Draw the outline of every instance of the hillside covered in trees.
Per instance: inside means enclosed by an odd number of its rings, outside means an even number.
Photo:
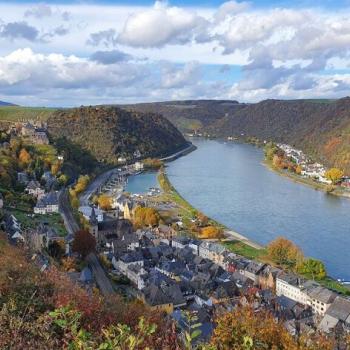
[[[206,132],[211,135],[221,137],[234,136],[255,137],[261,140],[272,140],[276,142],[283,142],[302,149],[307,153],[328,166],[333,166],[344,169],[346,173],[350,173],[350,98],[344,98],[334,101],[320,101],[304,100],[296,101],[267,100],[256,104],[247,105],[243,108],[214,122],[206,127]]]
[[[187,100],[183,101],[170,101],[166,102],[144,103],[129,105],[123,105],[122,107],[130,110],[142,112],[160,113],[174,124],[179,129],[184,132],[191,132],[195,130],[199,130],[203,128],[228,114],[240,109],[246,105],[240,104],[236,101],[224,100]]]
[[[160,157],[185,147],[187,143],[181,133],[167,120],[159,115],[152,113],[148,113],[132,112],[115,107],[80,107],[80,108],[61,110],[54,112],[48,119],[48,130],[52,138],[57,139],[63,138],[87,151],[99,161],[107,163],[116,163],[119,157],[131,158],[136,157]]]
[[[277,142],[283,142],[304,150],[308,154],[327,165],[342,168],[348,175],[350,171],[350,98],[344,98],[337,100],[267,100],[253,104],[242,104],[235,101],[192,101],[170,102],[130,105],[124,107],[136,110],[143,110],[161,113],[182,131],[197,131],[215,137],[227,137],[231,136],[246,139],[253,137],[262,140],[271,140]]]

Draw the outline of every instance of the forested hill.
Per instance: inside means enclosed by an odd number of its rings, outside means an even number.
[[[255,104],[247,105],[240,110],[217,120],[206,127],[206,133],[220,137],[235,136],[256,137],[261,140],[270,140],[287,143],[299,148],[330,166],[340,167],[350,174],[350,98],[345,98],[333,101],[311,100],[296,100],[292,101],[268,100]]]
[[[228,113],[232,113],[246,105],[240,104],[236,101],[226,100],[187,100],[185,101],[171,101],[165,102],[143,103],[128,105],[123,105],[122,107],[130,110],[144,112],[160,113],[174,124],[179,129],[184,132],[190,132],[194,130],[198,130],[210,124],[223,117]]]
[[[129,105],[124,107],[135,110],[144,110],[161,113],[182,131],[192,131],[196,130],[214,137],[226,137],[230,136],[247,138],[255,137],[261,140],[270,140],[288,143],[302,149],[315,158],[330,166],[336,166],[342,168],[350,175],[350,97],[337,100],[267,100],[252,104],[243,104],[236,101],[216,100],[182,101]]]
[[[140,151],[142,157],[155,156],[163,156],[180,149],[186,146],[187,142],[179,131],[167,120],[161,116],[153,113],[148,113],[132,112],[115,107],[107,107],[99,106],[97,107],[82,107],[73,109],[59,110],[53,113],[48,119],[48,130],[51,136],[55,139],[63,137],[87,151],[99,161],[109,163],[115,163],[120,156],[128,158],[133,156],[134,152]]]

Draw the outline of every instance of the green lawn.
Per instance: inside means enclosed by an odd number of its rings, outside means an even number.
[[[338,292],[342,294],[349,295],[350,295],[350,290],[349,286],[345,286],[340,284],[340,283],[329,278],[325,278],[324,280],[318,281],[317,282],[327,288]]]
[[[224,242],[222,243],[226,248],[235,253],[243,256],[250,259],[258,259],[263,257],[267,255],[266,249],[257,249],[250,246],[239,241],[232,241],[228,242]]]
[[[34,215],[33,217],[31,212],[15,209],[7,209],[7,211],[14,215],[22,224],[23,228],[31,228],[33,229],[37,227],[39,223],[43,222],[47,222],[53,227],[60,236],[64,237],[67,233],[64,224],[63,220],[60,214],[56,213],[49,214],[43,215]]]

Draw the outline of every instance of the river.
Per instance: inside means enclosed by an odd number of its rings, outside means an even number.
[[[294,182],[273,172],[263,165],[263,150],[250,145],[231,142],[222,142],[214,140],[194,139],[194,143],[199,149],[168,164],[167,171],[170,181],[184,198],[201,211],[230,228],[261,244],[266,244],[278,236],[283,235],[301,247],[305,255],[321,259],[326,265],[328,272],[332,277],[350,280],[350,199],[333,196],[304,185]],[[155,185],[153,180],[148,187]]]

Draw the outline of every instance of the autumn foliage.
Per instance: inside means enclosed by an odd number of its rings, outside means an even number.
[[[294,243],[283,237],[279,237],[274,240],[270,242],[267,248],[268,252],[268,257],[275,263],[280,266],[292,268],[296,266],[299,262],[303,260],[303,254],[299,247],[297,247]]]
[[[95,251],[96,246],[96,242],[95,237],[85,230],[80,230],[75,233],[75,236],[72,244],[72,248],[73,252],[76,252],[80,254],[84,257],[85,257],[90,253]]]
[[[342,178],[344,176],[344,172],[341,170],[337,168],[331,168],[325,173],[325,177],[330,180],[333,184],[337,184]]]
[[[300,335],[299,339],[295,338],[290,334],[282,323],[276,321],[272,315],[267,310],[261,310],[257,311],[249,306],[244,307],[239,307],[232,312],[227,313],[217,318],[216,322],[217,326],[215,329],[211,342],[215,349],[220,350],[263,350],[267,349],[282,350],[314,350],[318,349],[327,350],[335,349],[333,340],[318,334],[312,335]]]
[[[97,200],[98,204],[99,205],[101,209],[106,210],[111,210],[112,206],[112,198],[109,196],[105,194],[103,194],[99,196]]]
[[[119,349],[131,349],[140,350],[148,346],[152,349],[161,349],[172,350],[179,349],[175,331],[171,323],[164,321],[163,315],[152,311],[139,302],[127,302],[117,295],[110,296],[107,301],[100,296],[98,292],[90,293],[74,284],[67,275],[53,266],[41,273],[21,249],[10,246],[3,234],[0,238],[0,349],[26,350],[49,349],[96,349],[109,338],[119,341],[124,346]],[[116,330],[118,323],[129,329],[127,333],[137,337],[143,341],[137,347],[130,347],[130,339],[116,338],[121,333]],[[155,332],[147,332],[148,327],[143,327],[140,323],[141,318],[145,319],[143,325],[151,325]],[[102,347],[107,350],[111,347]]]
[[[27,165],[31,160],[31,156],[28,151],[24,148],[22,148],[19,154],[19,162],[22,164]]]
[[[160,217],[158,213],[154,208],[146,207],[139,207],[135,209],[133,221],[134,225],[136,228],[140,228],[148,226],[153,227],[158,225],[159,223]]]
[[[207,239],[221,238],[223,235],[223,233],[221,229],[215,226],[209,226],[202,228],[200,231],[200,238]]]

